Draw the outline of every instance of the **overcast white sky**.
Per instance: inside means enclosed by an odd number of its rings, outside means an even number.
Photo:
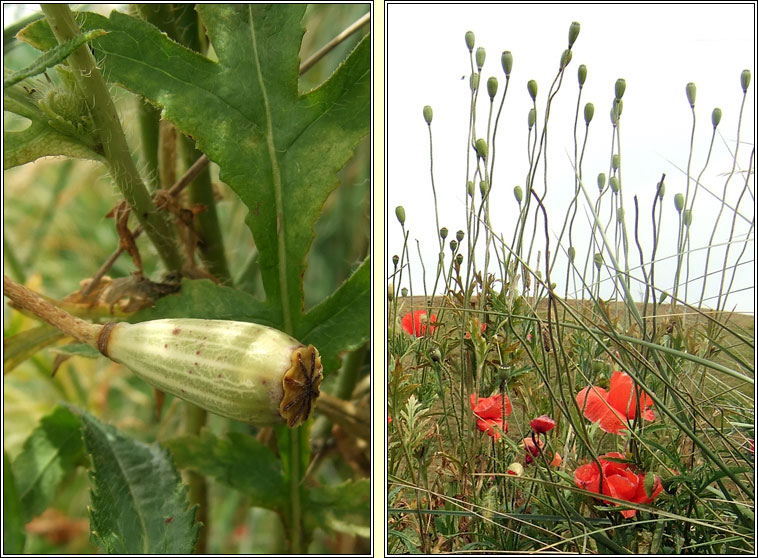
[[[468,4],[454,5],[389,5],[387,14],[388,160],[388,271],[392,271],[391,257],[402,249],[402,235],[393,211],[398,204],[405,207],[414,263],[419,261],[415,239],[419,240],[431,289],[438,249],[429,167],[429,139],[421,109],[427,104],[433,107],[434,168],[441,225],[450,229],[450,240],[458,229],[465,229],[466,136],[469,114],[469,54],[464,41],[465,31],[474,31],[477,45],[487,49],[487,59],[482,72],[477,137],[485,136],[489,102],[484,85],[493,74],[500,81],[496,108],[505,83],[499,55],[509,49],[514,59],[510,86],[500,123],[491,203],[493,227],[508,239],[513,234],[517,208],[512,192],[515,184],[524,185],[527,168],[527,114],[531,104],[526,85],[531,78],[538,82],[538,122],[541,127],[548,90],[557,72],[560,55],[566,47],[570,22],[581,22],[581,30],[561,89],[552,103],[548,143],[548,205],[554,244],[573,192],[573,171],[565,152],[573,153],[573,125],[578,92],[577,69],[583,63],[589,69],[580,105],[591,102],[596,106],[582,172],[593,200],[597,196],[596,176],[609,171],[612,127],[609,116],[616,78],[624,78],[627,84],[621,121],[622,180],[629,231],[633,226],[633,196],[638,194],[642,213],[641,228],[646,256],[650,257],[650,208],[657,181],[666,172],[663,239],[657,256],[675,253],[677,216],[673,203],[674,193],[686,191],[686,176],[671,163],[686,170],[693,116],[684,91],[688,81],[697,84],[695,140],[691,171],[693,182],[704,166],[712,132],[711,113],[715,106],[724,111],[714,149],[701,183],[721,197],[736,144],[738,115],[742,98],[740,73],[749,68],[755,77],[755,13],[753,4],[712,5]],[[691,249],[707,246],[720,203],[703,189],[697,193],[691,235]],[[754,242],[749,243],[729,301],[743,311],[754,311],[754,291],[739,291],[754,287]],[[755,81],[750,86],[741,125],[738,170],[747,168],[754,143]],[[754,179],[739,208],[746,220],[740,220],[734,233],[744,235],[754,217]],[[744,175],[737,174],[730,180],[726,198],[735,203],[744,186]],[[673,267],[656,269],[656,286],[671,288]],[[727,239],[733,215],[726,211],[715,242]],[[691,276],[702,275],[704,251],[693,252]],[[416,263],[411,266],[415,294],[421,294],[421,269]],[[577,261],[583,261],[588,247],[577,242]],[[721,251],[711,256],[711,272],[724,257]],[[586,229],[585,204],[581,206],[577,220]],[[698,300],[701,284],[690,287],[690,299]],[[630,262],[639,263],[636,248],[632,244]],[[579,142],[584,138],[584,122],[580,113]],[[745,246],[742,242],[731,249],[734,256]],[[540,169],[537,191],[543,191]]]

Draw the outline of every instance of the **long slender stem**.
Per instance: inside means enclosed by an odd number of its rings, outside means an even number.
[[[83,45],[73,53],[68,59],[74,71],[75,78],[88,106],[99,135],[112,178],[153,243],[166,266],[171,270],[181,270],[182,259],[175,242],[175,236],[166,213],[159,212],[152,199],[132,159],[120,121],[104,80],[88,47]],[[41,6],[58,41],[63,42],[76,36],[80,31],[67,4],[42,4]]]

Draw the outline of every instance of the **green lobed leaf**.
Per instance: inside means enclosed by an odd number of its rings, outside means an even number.
[[[172,452],[177,466],[195,471],[204,475],[213,477],[250,497],[252,505],[280,512],[286,505],[287,491],[283,476],[282,464],[268,448],[249,435],[231,432],[226,439],[217,438],[214,434],[205,430],[198,436],[185,436],[172,439],[164,443]]]
[[[82,45],[106,33],[103,29],[97,29],[88,32],[80,34],[73,38],[48,50],[36,58],[32,64],[21,70],[14,72],[4,79],[4,89],[5,89],[27,78],[32,77],[41,73],[61,62]]]
[[[25,542],[25,538],[24,521],[22,515],[21,504],[16,485],[15,478],[7,453],[4,450],[3,464],[3,554],[19,554],[23,553]]]
[[[328,486],[315,486],[307,491],[307,502],[308,506],[306,520],[328,532],[336,531],[368,538],[371,530],[371,509],[370,494],[371,486],[370,479],[365,478],[354,481],[350,479],[338,485]]]
[[[40,423],[24,443],[22,450],[13,463],[13,472],[25,522],[27,522],[47,508],[57,492],[60,484],[76,467],[83,459],[83,450],[79,418],[66,408],[59,406],[50,414],[42,418]]]
[[[187,491],[167,452],[157,444],[149,445],[129,438],[111,426],[104,424],[88,413],[82,411],[83,438],[93,463],[90,514],[92,542],[99,545],[108,553],[127,554],[167,553],[188,554],[193,551],[200,525],[194,522],[196,508],[189,509]]]
[[[263,284],[274,315],[284,320],[278,327],[290,332],[295,331],[303,309],[302,280],[314,225],[330,192],[337,186],[337,173],[351,157],[357,144],[370,131],[370,38],[366,36],[326,82],[305,94],[298,93],[299,51],[304,30],[301,23],[306,5],[281,5],[208,4],[197,6],[219,61],[215,62],[177,44],[154,27],[141,20],[114,11],[108,20],[88,13],[82,24],[82,29],[103,28],[110,33],[92,42],[94,47],[104,54],[103,65],[108,78],[143,96],[163,109],[163,115],[197,142],[197,147],[221,167],[221,179],[231,186],[250,210],[247,220],[259,251]],[[19,36],[42,48],[49,39],[43,23],[30,25]]]
[[[370,271],[370,259],[366,258],[346,282],[341,285],[330,297],[309,311],[295,332],[295,337],[305,344],[312,344],[317,347],[320,353],[325,374],[336,372],[339,366],[338,359],[340,352],[354,350],[361,346],[370,338],[370,321],[366,317],[371,315],[369,305],[371,284]]]
[[[186,318],[219,319],[254,322],[259,324],[273,326],[274,321],[268,308],[261,302],[252,296],[244,292],[217,284],[209,280],[186,280],[182,281],[181,292],[163,297],[157,300],[153,307],[141,310],[130,317],[129,321],[136,323],[149,320],[167,318]]]

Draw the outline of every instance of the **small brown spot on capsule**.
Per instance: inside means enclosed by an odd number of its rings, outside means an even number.
[[[167,348],[169,346],[166,344],[164,344],[164,348]]]
[[[180,328],[175,328],[172,332],[173,335],[178,335],[180,332],[181,331]]]
[[[198,351],[200,350],[196,351],[196,355],[200,356],[198,355],[200,355],[200,351]]]

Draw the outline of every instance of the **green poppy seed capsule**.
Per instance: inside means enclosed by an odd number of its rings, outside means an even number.
[[[483,180],[481,181],[480,182],[480,191],[482,198],[486,197],[489,192],[489,185],[488,181],[484,180]]]
[[[389,283],[387,289],[387,296],[389,301],[392,301],[394,297],[395,290],[394,285],[394,283]]]
[[[462,254],[458,253],[456,257],[456,262],[459,266],[462,264],[463,260],[464,259]]]
[[[597,179],[597,181],[598,187],[601,192],[605,185],[606,179],[606,175],[603,173],[599,173]]]
[[[439,348],[435,347],[430,351],[429,356],[430,354],[430,359],[434,362],[439,362],[443,359],[442,358],[441,352]]]
[[[572,246],[570,246],[568,250],[569,263],[570,262],[574,262],[575,258],[576,252],[575,248]]]
[[[665,194],[665,183],[662,181],[658,183],[658,192],[657,192],[660,199],[662,200]]]
[[[475,196],[474,195],[474,185],[473,181],[468,181],[467,184],[467,194],[471,197]]]
[[[745,94],[748,88],[751,81],[751,72],[748,68],[742,71],[740,80],[742,89]]]
[[[444,240],[447,238],[448,234],[448,230],[446,227],[442,227],[440,230],[440,237]]]
[[[618,223],[622,223],[624,220],[625,211],[623,207],[619,207],[617,211],[617,219]]]
[[[425,122],[429,125],[430,125],[433,117],[433,111],[431,106],[428,105],[423,108],[423,114]]]
[[[615,128],[617,125],[617,113],[616,111],[615,106],[611,108],[610,113],[610,117],[612,124]]]
[[[684,206],[684,198],[683,194],[679,193],[678,192],[675,196],[674,201],[675,207],[677,211],[677,212],[681,212]]]
[[[691,107],[695,108],[694,107],[696,95],[696,86],[692,81],[686,85],[686,93],[688,101]]]
[[[615,100],[619,100],[623,97],[625,90],[626,85],[624,78],[618,78],[615,84]]]
[[[617,176],[612,176],[609,180],[609,185],[611,189],[614,193],[618,193],[619,189],[619,185]]]
[[[475,143],[475,148],[479,157],[483,159],[487,159],[488,151],[488,146],[486,140],[482,138],[478,138]]]
[[[612,166],[613,170],[617,170],[619,167],[620,162],[620,158],[618,154],[613,154],[612,157]]]
[[[593,257],[593,258],[595,264],[598,269],[602,266],[603,262],[602,254],[600,253],[595,253]]]
[[[392,259],[394,267],[396,268],[398,264],[399,260],[399,259],[398,255],[393,255]]]
[[[311,345],[307,347],[283,332],[260,324],[222,320],[182,319],[161,319],[132,324],[124,322],[107,324],[100,333],[97,345],[100,351],[114,361],[122,364],[152,385],[218,415],[256,425],[269,425],[285,423],[290,427],[298,426],[307,419],[318,396],[323,373],[319,352]]]
[[[465,235],[464,231],[462,230],[458,230],[456,234],[456,238],[459,243],[462,241]]]
[[[567,49],[563,51],[563,52],[560,59],[560,69],[565,69],[568,65],[570,62],[572,58],[572,51],[568,49]]]
[[[587,127],[588,126],[592,119],[594,115],[594,107],[593,103],[588,103],[585,105],[584,112],[584,116]]]
[[[666,299],[668,295],[669,294],[664,291],[662,292],[661,293],[659,299],[659,304],[663,303]]]
[[[529,94],[533,101],[535,101],[537,96],[538,88],[537,82],[534,80],[529,80],[527,86]]]
[[[405,287],[404,286],[401,290],[401,296],[405,298],[406,297],[408,296],[408,289]]]
[[[470,78],[470,88],[472,91],[476,91],[478,89],[479,85],[480,74],[478,73],[473,73]]]
[[[493,76],[488,79],[487,84],[487,88],[490,99],[493,100],[497,93],[498,87],[498,82],[497,78]]]
[[[720,108],[714,108],[712,112],[712,123],[714,128],[716,128],[720,122],[722,116],[722,112]]]
[[[692,210],[687,208],[684,212],[683,221],[685,225],[685,226],[689,227],[691,225],[692,221]]]
[[[456,253],[455,252],[458,246],[458,242],[454,239],[452,239],[449,244],[450,249],[452,253]]]
[[[580,23],[576,22],[572,22],[570,26],[568,40],[569,38],[568,48],[571,49],[579,34],[580,30]]]
[[[509,78],[512,70],[513,62],[513,57],[511,51],[504,51],[501,56],[501,64],[507,79]]]
[[[583,64],[579,66],[578,71],[578,81],[580,88],[583,86],[586,80],[587,74],[587,69],[586,65]]]
[[[523,191],[521,187],[517,185],[517,186],[514,187],[514,195],[518,204],[520,205],[523,199]]]
[[[486,57],[486,51],[484,47],[479,47],[476,51],[475,58],[478,70],[481,71],[485,61]]]
[[[401,225],[404,225],[405,219],[406,218],[405,211],[403,207],[404,206],[397,206],[395,211],[396,215],[397,218]]]
[[[536,109],[533,108],[529,110],[528,117],[528,126],[530,130],[534,125],[536,121]]]
[[[469,51],[472,52],[475,44],[475,37],[474,32],[470,31],[468,31],[465,35],[465,39],[466,45]]]

